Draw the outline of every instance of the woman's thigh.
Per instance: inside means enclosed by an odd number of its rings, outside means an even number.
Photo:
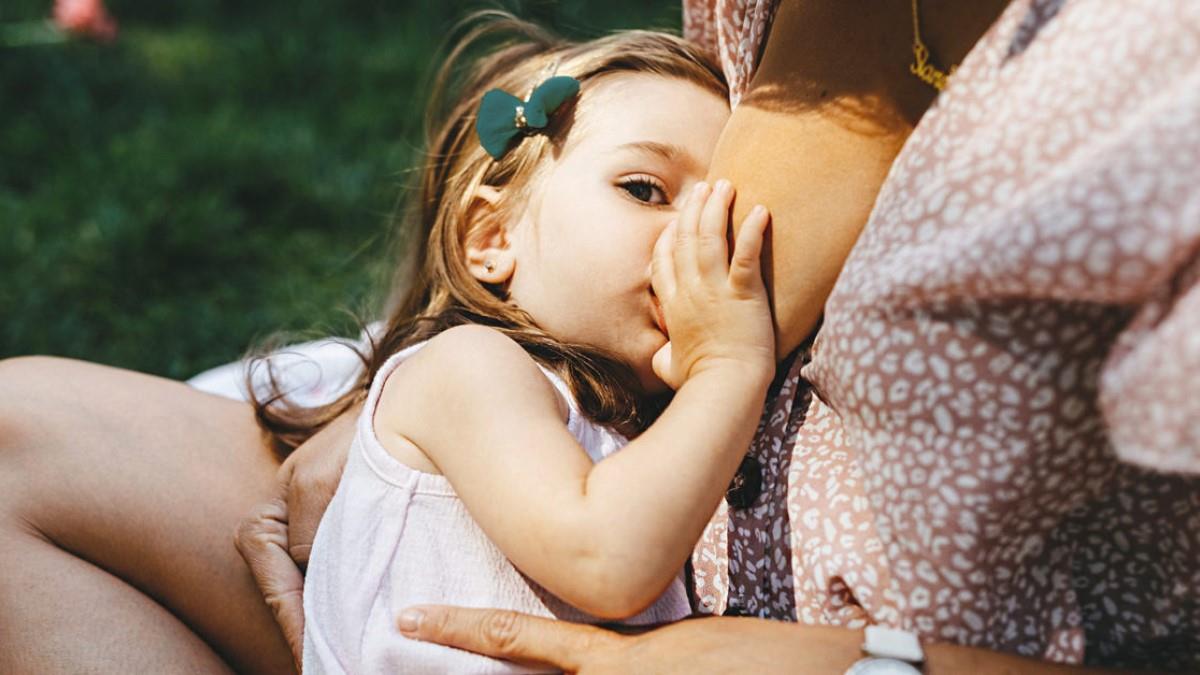
[[[116,369],[61,359],[36,358],[0,361],[0,512],[7,537],[26,532],[128,584],[182,621],[238,671],[287,672],[291,663],[287,648],[232,542],[237,522],[254,504],[270,496],[278,463],[263,443],[248,406],[197,392],[177,382]],[[59,637],[92,633],[67,623]],[[86,608],[75,608],[62,616],[87,621]],[[121,635],[123,626],[106,626],[115,637]]]
[[[198,673],[226,675],[232,672],[220,657],[182,621],[140,591],[102,569],[55,546],[35,532],[13,529],[12,523],[0,522],[0,655],[0,672],[30,675],[69,673]]]

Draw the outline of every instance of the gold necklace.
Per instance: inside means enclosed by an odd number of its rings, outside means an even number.
[[[930,60],[930,53],[928,48],[921,39],[918,10],[918,0],[912,0],[913,38],[913,48],[914,62],[908,67],[911,73],[940,92],[946,87],[949,76],[954,74],[956,67],[951,67],[949,74],[937,68]]]

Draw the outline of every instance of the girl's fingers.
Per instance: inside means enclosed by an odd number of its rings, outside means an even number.
[[[708,198],[712,191],[712,187],[707,182],[699,182],[692,189],[690,194],[682,206],[679,219],[679,232],[686,235],[696,236],[699,226],[699,219]]]
[[[656,352],[652,358],[652,367],[654,374],[672,389],[678,389],[680,383],[676,381],[672,367],[673,355],[672,357],[671,343],[668,342]]]
[[[736,290],[753,291],[763,288],[761,264],[761,255],[765,233],[769,220],[769,214],[763,206],[757,205],[744,220],[736,239],[734,252],[730,265],[729,278],[731,286]]]
[[[677,221],[671,221],[661,233],[654,246],[651,264],[651,284],[656,295],[662,300],[674,296],[676,281],[673,260],[673,249],[677,225]]]
[[[707,277],[724,279],[728,270],[728,246],[726,237],[729,226],[729,214],[734,195],[733,186],[726,180],[720,180],[716,184],[700,215],[696,247],[699,272]]]
[[[682,209],[678,220],[674,240],[673,253],[675,274],[687,279],[696,279],[699,275],[696,249],[700,216],[706,203],[711,190],[707,183],[701,182],[696,184]]]

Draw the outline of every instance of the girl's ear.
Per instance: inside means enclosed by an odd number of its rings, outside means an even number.
[[[501,209],[502,191],[494,186],[482,185],[475,192],[467,212],[467,232],[465,244],[466,264],[472,275],[481,282],[496,285],[508,282],[515,270],[515,256],[512,250],[510,234]]]

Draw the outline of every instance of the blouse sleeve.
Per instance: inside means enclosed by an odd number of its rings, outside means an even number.
[[[735,107],[747,90],[759,61],[780,0],[683,0],[683,33],[685,38],[700,45],[719,62],[729,85],[731,105]]]
[[[1189,261],[1173,274],[1138,310],[1131,323],[1119,338],[1102,369],[1100,383],[1100,403],[1116,452],[1122,459],[1162,471],[1200,473],[1200,251],[1199,234],[1191,242],[1192,255]],[[1193,199],[1192,216],[1199,216],[1200,199]],[[1200,220],[1193,220],[1192,231],[1200,225]]]
[[[1108,260],[1113,277],[1119,281],[1110,300],[1131,309],[1131,320],[1115,342],[1102,367],[1099,380],[1099,404],[1117,455],[1123,460],[1160,471],[1200,473],[1200,186],[1200,129],[1195,128],[1200,109],[1200,61],[1142,106],[1142,114],[1131,118],[1122,131],[1117,153],[1110,154],[1113,164],[1127,164],[1120,183],[1126,208],[1119,209]]]
[[[715,59],[718,53],[715,12],[717,0],[683,0],[683,36],[686,40],[698,44]]]

